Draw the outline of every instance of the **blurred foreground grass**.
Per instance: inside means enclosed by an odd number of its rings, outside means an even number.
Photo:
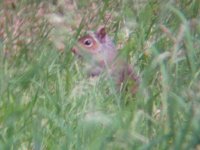
[[[94,0],[80,1],[76,0],[46,1],[23,1],[19,2],[6,0],[1,2],[0,19],[0,149],[117,149],[151,149],[155,150],[168,149],[200,150],[200,69],[200,1],[196,0],[165,1],[153,0],[145,1],[133,0],[110,0],[100,1]],[[102,24],[106,24],[108,31],[114,38],[121,52],[130,58],[130,62],[141,77],[141,86],[135,97],[131,97],[129,93],[116,93],[111,85],[101,77],[96,79],[88,79],[83,76],[79,63],[73,56],[70,51],[76,37],[83,31],[93,29]]]

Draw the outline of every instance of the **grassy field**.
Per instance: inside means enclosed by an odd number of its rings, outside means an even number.
[[[27,1],[4,0],[0,2],[0,149],[62,149],[95,150],[99,149],[118,150],[200,150],[200,0],[195,0],[106,0],[102,1],[94,0],[77,1],[79,0],[41,1],[37,0]],[[101,25],[106,25],[109,34],[113,39],[123,56],[130,62],[141,79],[140,87],[136,95],[132,96],[126,92],[116,92],[114,87],[102,76],[94,79],[85,77],[80,63],[70,51],[77,38],[87,30],[95,29]]]

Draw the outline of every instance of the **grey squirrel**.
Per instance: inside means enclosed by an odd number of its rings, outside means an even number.
[[[126,61],[119,57],[118,56],[118,50],[117,50],[115,45],[111,39],[107,34],[105,28],[106,27],[101,27],[95,32],[89,32],[85,35],[79,38],[76,44],[72,49],[72,52],[76,55],[83,57],[86,62],[90,66],[88,70],[87,69],[87,73],[89,77],[98,76],[104,72],[107,71],[114,81],[118,89],[125,84],[129,83],[127,84],[129,85],[128,90],[133,94],[135,94],[138,88],[139,84],[139,79],[137,75],[136,75],[131,67]]]

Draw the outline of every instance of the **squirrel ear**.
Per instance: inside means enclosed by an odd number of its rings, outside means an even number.
[[[96,32],[98,38],[101,42],[105,42],[106,32],[105,27],[101,27],[97,30],[97,34]]]

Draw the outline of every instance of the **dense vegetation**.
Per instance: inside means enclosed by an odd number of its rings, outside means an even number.
[[[109,149],[119,150],[144,149],[162,150],[167,149],[185,150],[200,149],[200,46],[200,0],[106,0],[102,1],[96,0],[89,0],[81,1],[77,0],[43,1],[36,0],[28,1],[3,0],[0,5],[0,149]],[[117,92],[110,82],[104,80],[103,76],[93,79],[84,76],[79,60],[75,59],[70,50],[77,38],[87,30],[95,29],[100,25],[105,25],[120,50],[121,54],[128,59],[141,79],[140,87],[136,95],[132,96],[126,92]]]

